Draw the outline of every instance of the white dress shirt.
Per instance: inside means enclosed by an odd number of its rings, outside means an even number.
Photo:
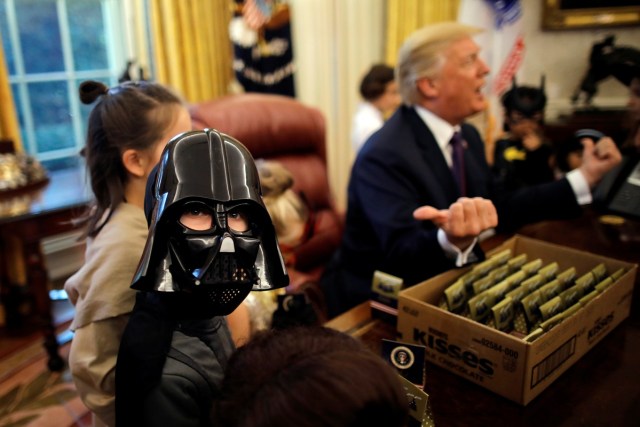
[[[366,102],[360,102],[353,118],[351,136],[352,145],[355,152],[358,152],[359,150],[369,137],[376,131],[381,128],[384,123],[384,118],[382,113],[373,104]]]
[[[452,154],[449,146],[449,142],[455,132],[460,130],[460,126],[453,126],[423,107],[415,106],[416,112],[432,133],[449,167],[452,167]],[[451,259],[455,259],[456,266],[460,267],[470,262],[475,261],[475,255],[471,252],[478,241],[477,237],[473,242],[466,250],[462,251],[454,245],[449,242],[444,231],[441,229],[438,230],[438,241],[447,256]],[[592,197],[590,188],[584,176],[579,170],[575,169],[565,175],[576,197],[578,204],[585,205],[592,202]]]

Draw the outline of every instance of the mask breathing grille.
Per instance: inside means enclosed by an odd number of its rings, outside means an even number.
[[[218,290],[210,290],[208,293],[209,297],[214,303],[219,304],[227,304],[232,302],[239,297],[244,298],[245,294],[241,289],[233,287],[235,288],[229,288]]]

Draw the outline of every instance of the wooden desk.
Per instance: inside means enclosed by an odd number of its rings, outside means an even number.
[[[73,230],[78,227],[70,221],[82,213],[89,199],[85,186],[85,176],[82,168],[49,172],[49,183],[38,188],[22,192],[14,192],[10,196],[0,197],[0,204],[3,208],[0,213],[0,242],[3,246],[3,252],[9,249],[5,243],[16,239],[21,242],[22,255],[26,265],[26,284],[28,292],[34,299],[35,320],[44,333],[44,345],[49,357],[48,365],[51,370],[61,370],[64,364],[58,353],[58,346],[51,311],[51,302],[49,296],[48,275],[41,248],[41,239]],[[0,288],[4,294],[11,285],[6,269],[2,268]]]
[[[435,365],[427,362],[426,369],[427,377],[425,389],[430,396],[435,426],[499,426],[638,426],[640,420],[640,277],[636,277],[631,315],[528,405],[523,407]],[[520,230],[520,234],[636,263],[640,261],[639,224],[631,222],[615,228],[603,226],[594,212],[586,212],[582,218],[570,221],[551,221],[528,226]],[[375,352],[380,353],[381,338],[395,339],[396,331],[394,326],[370,318],[368,302],[331,321],[327,325],[359,337]],[[495,236],[482,244],[485,249],[495,247],[510,236]]]
[[[546,121],[544,127],[546,136],[551,140],[554,145],[566,144],[574,138],[574,135],[577,130],[586,128],[598,130],[611,137],[619,144],[623,143],[630,129],[630,123],[628,123],[628,113],[626,108],[612,109],[578,109],[566,115],[563,115],[553,120]]]

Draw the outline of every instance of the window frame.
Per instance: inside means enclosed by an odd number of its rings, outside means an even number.
[[[21,0],[5,0],[10,49],[14,64],[13,75],[9,69],[8,80],[13,93],[15,106],[21,117],[20,128],[24,151],[42,162],[75,158],[85,144],[85,134],[86,124],[83,120],[78,92],[77,82],[89,79],[106,81],[111,85],[117,84],[118,79],[125,67],[128,59],[136,57],[133,40],[136,29],[126,23],[133,21],[128,19],[133,10],[125,4],[127,0],[99,0],[102,10],[108,68],[79,71],[75,70],[67,4],[68,0],[54,0],[57,12],[64,66],[64,71],[27,74],[25,70],[24,55],[19,34],[18,21],[16,15],[16,3]],[[39,152],[35,129],[34,107],[29,97],[29,83],[64,82],[67,87],[66,95],[70,113],[74,144],[70,147]],[[145,18],[137,22],[146,22]]]

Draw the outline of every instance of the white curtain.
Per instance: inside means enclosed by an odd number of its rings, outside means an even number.
[[[385,13],[386,0],[289,0],[292,10],[292,25],[294,45],[294,60],[297,68],[295,77],[297,98],[304,103],[318,108],[324,113],[327,124],[327,150],[330,184],[338,205],[343,210],[346,206],[346,190],[354,153],[349,138],[352,117],[360,97],[358,87],[362,76],[372,63],[384,61]]]
[[[125,35],[124,33],[127,58],[136,60],[135,67],[137,68],[131,70],[132,76],[135,79],[142,77],[137,74],[141,67],[145,77],[149,78],[152,72],[152,68],[150,56],[150,48],[148,18],[146,8],[146,0],[128,0],[122,4],[125,22]]]

